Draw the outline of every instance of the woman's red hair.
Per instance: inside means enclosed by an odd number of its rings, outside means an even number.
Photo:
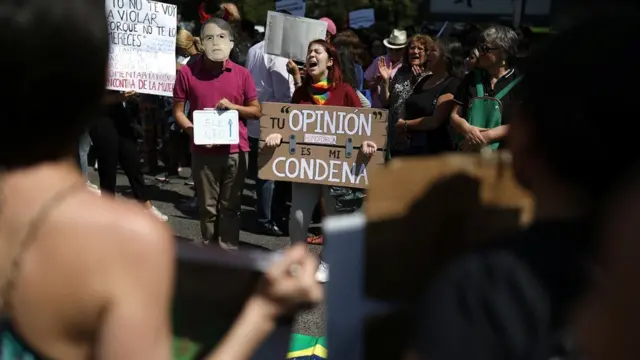
[[[328,54],[329,58],[333,60],[333,64],[329,71],[328,76],[328,80],[332,83],[332,87],[336,88],[335,87],[343,82],[341,66],[340,63],[338,53],[334,46],[322,39],[317,39],[319,40],[314,40],[309,43],[308,49],[315,44],[322,46]],[[307,73],[306,75],[304,81],[305,90],[309,86],[310,86],[313,80]]]

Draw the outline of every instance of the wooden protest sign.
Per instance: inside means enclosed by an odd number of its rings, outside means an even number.
[[[395,159],[386,167],[370,174],[372,181],[364,207],[367,219],[364,256],[365,262],[364,296],[369,299],[405,305],[418,303],[434,277],[456,258],[502,236],[517,230],[532,220],[534,207],[533,199],[516,181],[513,175],[508,155],[500,152],[479,154],[455,153],[432,157]],[[398,306],[392,311],[366,317],[364,327],[364,358],[401,358],[410,338],[415,318],[415,309],[408,306]]]
[[[287,104],[283,103],[262,103],[263,115],[260,120],[261,131],[260,136],[261,147],[258,161],[259,177],[263,179],[342,186],[358,188],[368,188],[370,169],[384,165],[384,151],[387,139],[387,121],[388,111],[379,109],[371,109],[344,107]],[[282,135],[282,144],[275,148],[266,147],[264,142],[267,137],[275,133]],[[366,156],[361,150],[363,141],[373,141],[379,149],[373,156]]]
[[[391,162],[388,167],[369,175],[372,180],[365,208],[368,223],[366,234],[366,291],[369,297],[388,300],[407,300],[421,293],[426,282],[453,258],[481,244],[517,229],[530,221],[533,215],[533,199],[516,181],[513,175],[508,155],[499,151],[480,154],[469,154],[455,153],[434,157],[397,159]],[[403,186],[397,185],[400,178]]]

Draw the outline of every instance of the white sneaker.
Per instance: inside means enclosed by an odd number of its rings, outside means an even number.
[[[167,216],[163,214],[154,206],[152,206],[148,211],[153,215],[159,219],[159,220],[164,222],[168,221],[168,216]]]
[[[326,262],[322,261],[320,261],[320,263],[315,275],[316,280],[320,283],[325,283],[328,281],[329,275],[329,266]]]
[[[99,195],[101,194],[101,192],[98,186],[95,185],[88,181],[87,182],[86,184],[89,189],[90,190],[95,193]]]

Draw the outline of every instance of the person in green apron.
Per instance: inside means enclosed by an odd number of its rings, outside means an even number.
[[[477,151],[483,148],[488,147],[495,150],[504,145],[504,141],[509,127],[509,111],[504,111],[516,103],[515,89],[523,77],[514,66],[513,61],[517,55],[518,45],[518,35],[508,27],[496,25],[488,28],[482,33],[477,47],[478,53],[476,68],[468,73],[462,81],[454,97],[454,104],[451,115],[451,129],[454,134],[454,141],[457,149],[464,151]]]

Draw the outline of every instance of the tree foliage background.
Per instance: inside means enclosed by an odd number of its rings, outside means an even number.
[[[370,30],[379,33],[388,33],[391,28],[403,28],[413,25],[419,8],[422,1],[408,0],[306,0],[306,17],[315,18],[326,16],[332,19],[339,29],[348,27],[348,15],[350,11],[367,8],[375,8],[376,23]],[[237,0],[233,1],[240,9],[244,18],[250,20],[259,25],[265,25],[267,11],[275,9],[275,4],[273,0]],[[197,20],[197,8],[202,0],[161,0],[169,2],[180,2],[183,17],[188,20]]]

